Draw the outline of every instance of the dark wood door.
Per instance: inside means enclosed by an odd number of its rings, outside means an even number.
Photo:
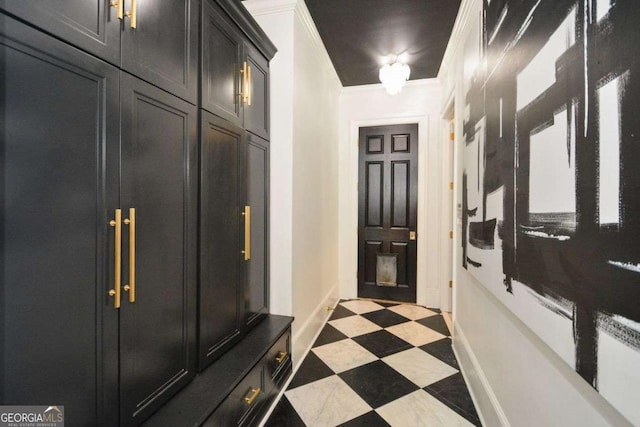
[[[122,125],[122,166],[123,254],[123,292],[120,331],[121,359],[121,425],[137,425],[186,384],[195,375],[195,357],[197,214],[197,109],[186,102],[123,72],[121,79]],[[131,227],[130,208],[135,208],[135,251],[130,246],[129,234]],[[129,271],[135,265],[135,302],[131,302],[132,291],[126,292],[125,284],[131,285]]]
[[[269,269],[268,247],[269,209],[269,146],[267,141],[254,135],[249,135],[246,155],[245,182],[246,204],[250,209],[248,245],[250,249],[249,259],[245,261],[245,278],[244,311],[245,326],[251,327],[268,313]],[[248,221],[245,215],[244,220]]]
[[[131,73],[193,104],[197,102],[197,82],[199,10],[199,2],[195,0],[135,0],[124,0],[125,11],[135,12],[136,28],[131,28],[133,16],[124,18],[122,33],[122,68]],[[135,3],[135,9],[131,8]]]
[[[242,164],[245,151],[245,131],[205,111],[201,111],[201,149],[200,214],[199,341],[200,370],[216,359],[240,338],[242,319],[242,274],[243,221],[242,217],[244,197],[242,193]]]
[[[201,96],[202,108],[221,117],[238,126],[243,126],[244,115],[241,95],[242,85],[243,38],[236,26],[232,24],[218,6],[211,0],[203,0],[202,27],[202,49]]]
[[[55,402],[63,406],[75,425],[111,426],[117,424],[118,350],[118,312],[107,292],[113,287],[114,231],[108,226],[114,208],[118,207],[119,151],[118,71],[112,66],[29,27],[0,14],[0,110],[3,132],[0,144],[0,267],[2,278],[0,291],[0,404],[39,405]]]
[[[259,136],[268,140],[269,136],[269,64],[266,58],[251,44],[245,43],[244,48],[248,71],[249,100],[244,103],[244,127],[249,131]]]
[[[120,64],[120,21],[117,16],[117,9],[110,6],[110,0],[68,0],[60,1],[24,0],[0,0],[0,8],[11,14],[56,36],[82,49],[116,65]]]
[[[359,297],[411,302],[416,302],[416,250],[417,203],[418,149],[418,132],[417,125],[395,125],[361,128],[359,134],[359,214],[358,293]],[[381,276],[378,272],[378,263],[387,260],[389,268],[381,268]],[[379,254],[387,256],[379,262]],[[394,270],[391,265],[395,265],[395,274],[388,274]]]

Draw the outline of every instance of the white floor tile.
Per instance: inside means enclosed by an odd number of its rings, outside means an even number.
[[[311,350],[326,364],[335,372],[338,373],[372,362],[378,359],[376,356],[355,342],[349,339],[339,341],[314,348]]]
[[[421,346],[446,337],[443,335],[433,330],[415,322],[411,321],[386,328],[387,331],[397,336],[415,346]]]
[[[342,379],[335,375],[294,389],[284,393],[301,418],[308,427],[326,427],[338,425],[361,415],[371,410],[370,406],[351,389]]]
[[[347,301],[340,303],[340,304],[349,310],[355,313],[360,314],[371,312],[379,310],[386,308],[372,301],[362,300],[351,300]]]
[[[388,309],[412,320],[415,320],[432,316],[438,314],[434,312],[423,307],[413,305],[405,304],[394,306]]]
[[[382,359],[387,364],[417,385],[422,388],[433,383],[443,379],[458,372],[459,371],[445,363],[417,348],[413,348],[408,350],[397,353]]]
[[[349,337],[353,337],[377,331],[382,329],[381,327],[361,316],[352,316],[330,321],[328,322],[330,324],[341,332]]]
[[[472,424],[423,390],[419,390],[389,403],[377,409],[376,412],[387,422],[393,426],[432,427],[472,426]]]

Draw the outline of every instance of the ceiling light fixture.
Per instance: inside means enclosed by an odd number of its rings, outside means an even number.
[[[392,63],[387,63],[379,70],[379,78],[383,86],[390,95],[394,95],[400,92],[408,79],[410,75],[410,67],[400,58],[406,55],[401,55],[400,57],[396,57]]]

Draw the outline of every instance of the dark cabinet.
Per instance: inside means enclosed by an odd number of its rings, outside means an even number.
[[[246,143],[246,138],[243,130],[202,110],[201,126],[200,237],[199,324],[200,368],[204,368],[217,358],[240,338],[243,307],[240,290],[243,282],[244,258],[242,253],[244,246],[244,211],[242,182],[239,178],[241,174]]]
[[[251,327],[264,316],[268,313],[269,271],[269,238],[268,234],[269,226],[269,145],[267,141],[249,133],[246,151],[246,167],[244,168],[245,182],[246,205],[250,210],[250,217],[247,229],[249,240],[250,255],[245,263],[244,314],[244,322],[247,327]]]
[[[24,405],[58,401],[73,418],[73,425],[137,425],[189,381],[195,372],[196,213],[197,145],[197,107],[124,73],[109,64],[0,14],[1,54],[0,77],[5,84],[2,99],[5,133],[0,149],[2,168],[0,229],[3,249],[1,307],[4,319],[0,326],[0,403]]]
[[[76,0],[54,1],[30,0],[0,0],[0,9],[32,24],[88,52],[113,64],[118,65],[120,61],[120,37],[121,25],[118,16],[118,8],[110,6],[110,0]]]
[[[122,69],[196,105],[197,100],[198,22],[199,0],[118,0],[124,2],[125,16],[123,20],[122,41]]]
[[[198,0],[165,1],[161,0],[76,0],[54,1],[30,0],[0,0],[0,8],[28,22],[161,88],[196,105],[197,101],[197,88],[199,5]]]
[[[141,80],[122,73],[121,84],[122,124],[121,160],[122,254],[122,306],[120,310],[120,339],[121,411],[122,425],[137,424],[148,416],[193,378],[195,371],[196,288],[197,214],[197,113],[196,107]]]
[[[235,7],[229,2],[223,2],[212,0],[203,0],[202,18],[201,107],[263,138],[269,139],[269,75],[268,60],[265,53],[256,48],[248,37],[227,13],[235,11]],[[275,53],[270,42],[266,52]]]
[[[45,402],[59,402],[79,425],[112,425],[117,422],[118,366],[118,313],[109,304],[107,293],[111,286],[112,236],[108,226],[108,209],[118,205],[119,147],[118,69],[0,14],[0,79],[3,83],[2,95],[3,137],[0,141],[0,244],[2,248],[0,310],[3,319],[0,323],[0,404],[39,405]]]
[[[211,1],[204,0],[202,16],[202,62],[201,85],[201,108],[206,110],[238,126],[242,126],[244,119],[243,99],[241,94],[243,79],[242,73],[243,49],[243,38],[238,28],[226,17],[221,9]]]

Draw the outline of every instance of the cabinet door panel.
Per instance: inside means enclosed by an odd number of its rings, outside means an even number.
[[[250,81],[251,91],[251,105],[245,105],[244,110],[244,123],[247,130],[265,139],[269,140],[269,66],[268,62],[253,45],[245,44],[245,50],[246,60],[251,70],[251,77]]]
[[[269,287],[268,280],[268,220],[269,202],[268,198],[269,192],[269,153],[267,141],[251,134],[247,148],[246,167],[245,172],[247,205],[251,206],[251,221],[250,225],[251,239],[251,258],[246,263],[245,306],[245,324],[250,327],[258,321],[264,314],[268,313],[268,291]]]
[[[131,73],[193,104],[197,103],[198,7],[198,0],[136,0],[137,27],[132,30],[130,18],[125,18],[122,36],[122,68]],[[125,0],[125,10],[131,10],[131,0]]]
[[[117,312],[107,294],[112,285],[113,235],[108,223],[118,202],[118,72],[114,67],[31,28],[0,15],[0,79],[3,83],[0,114],[3,118],[3,137],[0,141],[0,232],[2,286],[0,295],[0,404],[41,405],[47,402],[62,404],[77,425],[112,425],[117,422],[117,352]]]
[[[115,64],[119,64],[120,58],[120,22],[116,15],[116,9],[111,7],[109,0],[53,0],[49,1],[35,0],[0,0],[0,8],[60,38],[105,60]]]
[[[122,73],[122,196],[123,218],[129,218],[129,208],[136,208],[135,244],[136,301],[130,304],[128,293],[123,292],[120,335],[121,349],[121,416],[123,425],[139,423],[194,377],[195,323],[195,295],[196,187],[196,139],[197,111],[195,107],[148,84]],[[128,226],[123,225],[123,285],[128,282],[128,270],[132,264],[129,254]]]
[[[240,98],[241,84],[241,72],[243,41],[238,29],[231,24],[219,9],[209,1],[204,0],[203,5],[203,15],[202,20],[203,32],[202,55],[202,108],[223,118],[238,126],[243,126],[243,111]]]
[[[241,161],[243,153],[244,131],[203,111],[202,116],[201,145],[200,280],[200,344],[200,369],[204,368],[236,341],[240,333],[241,288],[241,210]]]

